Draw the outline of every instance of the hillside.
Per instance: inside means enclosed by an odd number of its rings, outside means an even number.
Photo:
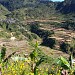
[[[11,12],[7,11],[9,10],[7,9],[2,5],[0,3],[0,20],[3,19],[7,18],[6,17],[5,15],[9,14]]]
[[[58,4],[57,9],[61,12],[65,14],[72,13],[74,13],[75,11],[75,0],[65,0],[65,1]]]
[[[35,2],[37,5],[36,1],[37,3],[37,0],[14,0],[16,1],[10,0],[12,1],[8,0],[0,0],[0,3],[6,7],[7,8],[9,9],[7,10],[12,10],[24,7],[28,7],[33,6],[31,7],[35,6]]]
[[[53,2],[50,0],[0,0],[0,39],[0,75],[66,75],[63,73],[66,73],[68,75],[75,75],[75,65],[72,64],[74,60],[75,56],[75,11],[74,7],[75,1],[73,0],[66,0],[62,2]]]
[[[56,39],[61,39],[60,41],[62,42],[62,39],[65,40],[63,42],[67,41],[66,40],[66,36],[67,37],[71,37],[67,39],[68,40],[70,40],[74,38],[74,37],[67,36],[71,34],[67,34],[72,32],[67,31],[68,28],[68,30],[75,30],[75,29],[74,23],[75,24],[74,20],[75,22],[74,18],[74,14],[70,14],[70,15],[69,17],[67,13],[67,18],[66,15],[61,13],[58,11],[56,11],[56,7],[61,4],[64,4],[64,2],[67,6],[68,2],[69,1],[60,2],[54,3],[50,1],[47,1],[47,3],[42,2],[44,1],[38,1],[40,0],[36,1],[37,0],[32,1],[32,0],[30,1],[23,0],[22,1],[22,2],[15,0],[17,1],[12,1],[10,2],[9,0],[5,1],[6,0],[1,0],[0,2],[4,5],[0,5],[0,7],[1,13],[0,11],[1,16],[3,16],[1,17],[0,17],[2,20],[2,17],[5,18],[5,20],[1,21],[0,24],[1,29],[2,29],[1,33],[0,37],[1,35],[1,38],[7,38],[8,40],[12,37],[10,36],[12,32],[13,34],[13,36],[16,37],[17,40],[29,40],[33,41],[31,40],[37,40],[37,42],[39,38],[44,42],[41,42],[41,44],[45,44],[46,42],[47,41],[50,39],[51,40],[50,42],[52,42],[52,40],[56,41],[59,43],[54,45],[54,46],[58,46],[59,47],[58,50],[60,50],[60,45],[59,40]],[[48,43],[48,44],[50,48],[56,49],[58,48],[55,48],[49,45],[49,42]],[[29,5],[27,6],[22,6],[24,3],[24,1],[25,1],[25,4],[25,5]],[[11,10],[12,8],[11,14],[8,10],[8,9]],[[67,30],[65,30],[63,31],[61,28],[63,28]],[[65,33],[65,36],[64,34],[61,36],[60,36],[62,33]],[[50,25],[50,28],[47,28],[48,25]],[[9,3],[9,6],[5,4]],[[42,26],[41,28],[41,23],[43,23]],[[54,29],[56,30],[53,30],[53,28],[54,26],[55,27]],[[15,7],[13,3],[17,4],[15,5]],[[58,27],[60,29],[55,29]],[[70,4],[73,4],[71,1]],[[46,29],[43,27],[46,26]],[[4,8],[6,7],[9,9]],[[18,7],[17,7],[18,5],[20,6]],[[35,6],[32,6],[33,4]],[[3,33],[4,36],[2,36]],[[46,40],[46,41],[44,41],[42,40]],[[56,37],[54,38],[51,37]],[[12,2],[12,6],[11,4]],[[20,5],[18,4],[20,3]],[[31,6],[29,6],[30,4]],[[35,5],[36,4],[38,5]]]
[[[20,0],[22,1],[18,0],[14,0],[16,1],[10,0],[12,1],[8,0],[0,0],[0,3],[7,8],[7,9],[12,11],[13,10],[18,9],[23,7],[27,8],[30,7],[35,8],[37,6],[42,4],[43,2],[43,4],[52,5],[52,7],[53,7],[57,10],[54,11],[59,11],[63,13],[68,13],[75,12],[74,7],[75,9],[75,1],[73,0],[66,0],[62,2],[53,2],[49,0],[48,1],[46,0],[47,1],[43,0]],[[55,7],[53,6],[55,5]],[[66,12],[66,10],[67,10],[67,11]],[[54,4],[54,5],[53,5],[53,4]]]
[[[41,45],[49,46],[51,48],[55,50],[58,49],[56,50],[61,50],[60,45],[61,47],[62,41],[63,39],[63,43],[64,42],[68,40],[72,41],[71,39],[75,38],[74,37],[70,37],[68,33],[72,33],[68,31],[67,30],[67,29],[71,30],[75,30],[74,28],[75,26],[71,25],[74,24],[75,24],[74,21],[74,15],[72,14],[71,16],[71,13],[69,17],[68,15],[70,14],[67,14],[68,17],[66,17],[66,15],[59,12],[59,11],[57,12],[55,7],[57,7],[60,3],[61,2],[54,3],[50,1],[47,1],[47,3],[45,3],[42,1],[35,1],[37,0],[31,1],[25,1],[25,3],[31,5],[29,4],[35,5],[37,2],[37,5],[35,7],[31,6],[25,6],[23,7],[19,6],[17,10],[17,7],[19,3],[21,4],[19,5],[22,5],[19,0],[18,1],[16,0],[16,2],[14,1],[11,2],[17,4],[17,5],[14,6],[14,9],[13,7],[10,3],[12,3],[8,0],[6,2],[5,1],[5,0],[4,1],[2,0],[1,3],[3,4],[5,2],[6,5],[6,3],[9,2],[9,6],[10,5],[9,7],[7,4],[4,8],[4,6],[1,5],[1,16],[4,15],[2,16],[6,17],[6,19],[0,22],[0,26],[2,30],[0,33],[1,33],[0,37],[2,38],[6,38],[4,39],[7,40],[5,39],[10,40],[11,36],[12,37],[11,33],[13,33],[13,36],[18,40],[24,40],[31,41],[35,40],[39,41],[40,38],[43,41],[40,41]],[[13,12],[12,10],[11,13],[5,8],[6,7],[10,10],[11,9],[10,7],[11,6],[12,8]],[[50,43],[54,42],[52,41],[56,42],[54,43],[50,46]],[[70,22],[69,20],[73,20],[73,22]],[[22,3],[24,3],[24,0],[22,0]],[[63,31],[62,27],[63,28],[66,29]],[[65,0],[66,4],[68,3]],[[64,35],[60,36],[62,34]],[[65,38],[68,37],[68,39]],[[47,27],[49,26],[50,28]],[[42,23],[42,27],[41,25]],[[64,34],[62,33],[66,33]],[[2,20],[2,17],[1,18]],[[67,21],[68,19],[68,22]],[[45,40],[47,41],[44,41]],[[49,41],[51,42],[48,42]],[[49,43],[46,43],[47,42]]]

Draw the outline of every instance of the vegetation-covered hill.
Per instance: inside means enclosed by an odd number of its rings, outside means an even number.
[[[62,2],[53,2],[49,0],[0,0],[0,39],[0,75],[2,72],[2,75],[61,75],[64,71],[70,75],[75,75],[75,69],[72,67],[71,62],[73,58],[72,59],[72,54],[75,58],[75,13],[74,13],[75,11],[73,7],[74,0],[66,0]],[[67,62],[69,61],[67,61],[69,57],[70,56],[69,63]],[[63,58],[64,57],[67,58],[67,60]],[[72,11],[71,6],[71,4],[73,9]],[[66,13],[66,14],[63,13],[67,12]],[[64,56],[63,57],[59,57],[62,56]]]
[[[7,36],[5,35],[5,37],[7,37],[11,38],[9,37],[10,33],[13,33],[11,32],[15,33],[13,34],[16,38],[21,39],[25,39],[25,38],[30,40],[38,38],[38,36],[41,37],[41,38],[44,42],[41,44],[47,43],[45,42],[50,40],[51,43],[52,41],[54,45],[55,41],[54,39],[50,39],[49,36],[51,36],[51,34],[52,34],[56,35],[54,37],[57,35],[54,30],[47,30],[43,28],[44,26],[43,24],[42,29],[40,29],[41,25],[39,25],[43,22],[44,23],[50,24],[51,27],[55,26],[53,27],[57,28],[55,27],[63,28],[71,30],[75,30],[74,21],[74,14],[67,14],[67,18],[65,14],[61,14],[60,12],[56,10],[56,7],[60,4],[66,3],[67,5],[67,2],[65,1],[61,3],[62,2],[54,2],[56,3],[49,1],[47,1],[47,3],[39,1],[39,0],[38,1],[34,0],[35,1],[31,0],[32,1],[28,0],[24,0],[20,1],[21,0],[10,1],[8,0],[4,1],[6,0],[1,0],[1,2],[0,0],[1,4],[4,4],[0,6],[1,8],[0,7],[1,13],[0,11],[1,16],[4,15],[2,16],[6,17],[6,19],[1,21],[0,23],[0,27],[3,28],[4,31],[4,32],[0,32],[2,33],[0,34],[5,34],[7,33],[3,33],[6,31],[7,32],[9,32],[9,35]],[[9,10],[13,10],[11,11],[10,12],[12,13],[9,13],[9,11],[5,8],[6,6]],[[55,48],[53,47],[48,44],[51,48]],[[9,5],[5,5],[7,4],[9,3]],[[52,23],[53,25],[53,26],[51,25]],[[4,5],[5,7],[2,6]],[[61,38],[63,37],[58,37]],[[20,6],[19,4],[20,2]],[[2,17],[0,18],[2,19]],[[45,40],[47,41],[44,41]],[[54,40],[54,43],[53,41]]]
[[[57,7],[57,9],[61,12],[66,14],[71,13],[75,13],[75,0],[64,0],[64,2],[59,3]]]
[[[7,9],[2,5],[0,3],[0,20],[3,19],[5,19],[7,14],[11,13],[7,10],[9,9]]]
[[[4,6],[10,10],[18,9],[19,8],[23,7],[34,6],[37,1],[38,0],[0,0],[0,3],[4,5]]]
[[[36,6],[41,4],[39,3],[49,4],[53,6],[51,7],[53,7],[57,10],[58,10],[63,13],[68,13],[75,12],[75,8],[74,10],[75,6],[75,1],[73,0],[65,0],[62,2],[55,2],[55,3],[50,0],[46,1],[48,0],[14,0],[16,1],[10,0],[0,0],[0,3],[7,8],[7,9],[13,11],[11,10],[18,9],[24,7],[36,7]],[[53,3],[57,5],[54,7]]]

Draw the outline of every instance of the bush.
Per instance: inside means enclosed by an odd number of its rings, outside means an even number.
[[[10,38],[10,34],[4,31],[0,31],[0,37],[6,38]]]
[[[64,52],[68,53],[70,50],[70,45],[68,43],[64,42],[61,44],[60,45],[60,49]]]
[[[24,34],[25,36],[26,37],[28,38],[28,40],[32,41],[33,39],[32,35],[29,33],[26,33]]]
[[[3,58],[4,59],[6,52],[6,48],[4,47],[2,47],[0,55],[0,62]]]
[[[52,31],[44,30],[40,29],[40,27],[37,23],[35,24],[36,23],[30,25],[30,31],[36,34],[40,37],[42,38],[46,38],[52,34],[54,34],[54,32]]]
[[[40,26],[39,26],[38,22],[32,22],[34,23],[30,24],[30,30],[31,32],[36,33],[39,29]]]
[[[35,39],[39,38],[38,37],[38,35],[34,33],[31,33],[32,37]]]
[[[43,40],[43,41],[41,45],[47,46],[51,48],[55,48],[54,47],[56,43],[55,39],[51,38],[46,38],[44,39]]]
[[[60,26],[63,28],[70,30],[75,30],[75,22],[71,21],[67,21],[65,22]]]

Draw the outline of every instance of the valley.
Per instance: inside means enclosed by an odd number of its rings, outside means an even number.
[[[74,6],[75,2],[74,0],[65,0],[61,2],[57,1],[58,2],[53,2],[52,0],[48,1],[41,0],[14,0],[16,1],[10,0],[0,0],[0,75],[75,75],[75,67],[74,63],[75,55],[75,8],[74,10],[75,4]],[[67,74],[64,74],[65,73]]]

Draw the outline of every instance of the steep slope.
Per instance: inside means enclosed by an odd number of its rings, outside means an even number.
[[[56,16],[55,12],[56,14],[55,6],[56,8],[56,4],[55,4],[52,2],[48,3],[50,4],[42,3],[40,3],[34,7],[30,7],[26,6],[28,7],[23,7],[19,9],[17,9],[13,11],[12,12],[10,15],[11,16],[15,18],[15,17],[21,20],[25,20],[23,21],[27,20],[36,19],[41,19],[39,18],[44,19],[48,18],[48,19],[53,15],[55,14]],[[40,17],[40,15],[41,15],[41,16]]]
[[[65,0],[65,3],[68,4],[75,4],[75,0]]]
[[[36,6],[41,4],[39,3],[43,3],[49,5],[51,5],[54,3],[50,0],[0,0],[0,3],[7,8],[7,9],[13,11],[11,10],[18,9],[24,7],[28,7],[26,8],[31,7],[36,7]],[[68,13],[75,12],[75,0],[65,0],[62,2],[55,2],[54,5],[58,5],[54,7],[56,8],[56,12],[57,10],[63,13]],[[52,11],[52,10],[51,9],[51,11]]]
[[[23,6],[23,1],[25,0],[0,0],[0,3],[4,6],[10,10],[12,10],[16,8],[21,7],[22,4]]]
[[[75,0],[66,0],[63,2],[59,3],[56,9],[63,13],[67,14],[68,13],[75,13]]]
[[[7,18],[6,17],[5,14],[6,16],[9,12],[10,13],[4,6],[0,4],[0,20],[3,19]]]
[[[38,1],[36,0],[0,0],[0,3],[10,10],[18,9],[19,8],[29,6],[34,6],[34,4]]]

